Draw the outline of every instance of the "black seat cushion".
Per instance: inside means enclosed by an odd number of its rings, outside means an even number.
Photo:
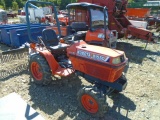
[[[47,47],[51,50],[52,55],[53,53],[55,58],[62,55],[66,55],[67,50],[66,52],[68,45],[69,47],[69,45],[61,43],[60,45],[55,46],[51,46]]]
[[[50,49],[54,51],[55,50],[60,49],[58,50],[65,49],[69,46],[69,45],[61,43],[60,45],[52,46],[50,46]]]
[[[44,44],[48,47],[49,46],[57,46],[59,42],[59,41],[56,34],[54,30],[50,29],[44,29],[42,32],[42,36]]]

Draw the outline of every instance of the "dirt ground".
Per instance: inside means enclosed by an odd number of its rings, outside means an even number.
[[[118,49],[125,51],[126,55],[129,59],[129,67],[126,76],[128,80],[128,84],[126,89],[122,93],[109,95],[107,101],[109,105],[108,111],[105,116],[102,120],[160,120],[160,79],[159,75],[160,69],[160,43],[156,44],[149,43],[146,49],[144,49],[146,44],[144,42],[135,40],[120,40],[118,43]],[[30,105],[38,112],[47,120],[98,120],[101,118],[94,118],[84,113],[78,106],[77,99],[77,93],[79,89],[85,85],[90,85],[83,78],[74,76],[69,77],[60,79],[53,81],[50,85],[46,86],[40,86],[36,85],[30,81],[30,77],[27,68],[27,57],[22,59],[16,60],[9,61],[11,62],[0,63],[0,98],[9,94],[10,93],[15,92],[18,94]],[[4,51],[10,48],[0,44],[0,51]],[[3,75],[2,73],[8,73]]]

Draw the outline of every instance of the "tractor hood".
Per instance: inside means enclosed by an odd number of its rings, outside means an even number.
[[[68,48],[67,52],[70,59],[75,70],[78,71],[79,71],[88,75],[91,75],[96,78],[100,79],[104,81],[114,82],[115,81],[121,76],[123,71],[125,67],[127,62],[127,58],[125,56],[124,52],[122,51],[117,50],[99,46],[89,45],[84,42],[84,41],[80,41],[78,42],[73,44]]]
[[[96,54],[106,56],[112,57],[116,57],[121,55],[125,53],[122,51],[117,50],[104,47],[97,46],[93,45],[83,44],[85,45],[77,46],[77,54],[80,55],[81,55],[81,52],[92,54]]]
[[[93,61],[101,62],[105,63],[109,63],[112,64],[113,59],[118,58],[122,59],[124,60],[119,60],[121,61],[117,63],[117,65],[125,62],[128,59],[125,57],[125,53],[122,51],[117,50],[109,48],[99,46],[91,45],[86,44],[84,41],[80,41],[80,42],[74,44],[68,48],[68,53],[69,57],[70,55],[86,59]]]

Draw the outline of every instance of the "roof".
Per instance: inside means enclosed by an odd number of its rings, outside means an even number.
[[[66,8],[69,9],[74,8],[72,9],[78,8],[87,9],[88,7],[97,8],[103,9],[103,7],[99,5],[89,3],[85,2],[82,2],[78,3],[72,3],[67,5]]]

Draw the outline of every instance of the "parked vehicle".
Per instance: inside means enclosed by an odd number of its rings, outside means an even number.
[[[43,85],[49,84],[51,80],[51,76],[57,75],[65,77],[70,75],[74,73],[83,77],[89,82],[95,86],[86,86],[79,90],[77,98],[79,106],[87,113],[93,116],[99,117],[103,117],[107,110],[106,96],[115,91],[121,92],[126,88],[127,84],[127,80],[122,73],[126,65],[128,59],[126,58],[125,53],[121,51],[100,46],[90,45],[82,40],[73,40],[71,39],[67,41],[68,44],[64,43],[60,43],[59,39],[61,36],[60,25],[58,20],[57,13],[55,7],[52,3],[47,2],[28,1],[26,4],[26,11],[28,28],[28,32],[30,40],[29,51],[29,71],[33,81],[38,84]],[[58,32],[58,38],[54,30],[47,28],[42,31],[42,36],[37,38],[39,41],[33,39],[31,35],[29,18],[28,15],[28,3],[50,4],[53,6]]]
[[[64,25],[60,27],[60,28],[62,32],[62,36],[64,37],[64,41],[65,40],[71,37],[74,39],[76,39],[83,40],[89,44],[105,46],[105,47],[116,48],[117,38],[118,37],[117,32],[116,30],[110,30],[108,27],[109,22],[108,21],[108,13],[107,9],[103,7],[98,5],[85,2],[81,2],[83,3],[73,3],[69,4],[66,6],[68,13],[68,25]],[[58,34],[58,30],[56,26],[51,28],[56,31],[57,35]],[[87,15],[89,16],[91,17],[87,17]]]

